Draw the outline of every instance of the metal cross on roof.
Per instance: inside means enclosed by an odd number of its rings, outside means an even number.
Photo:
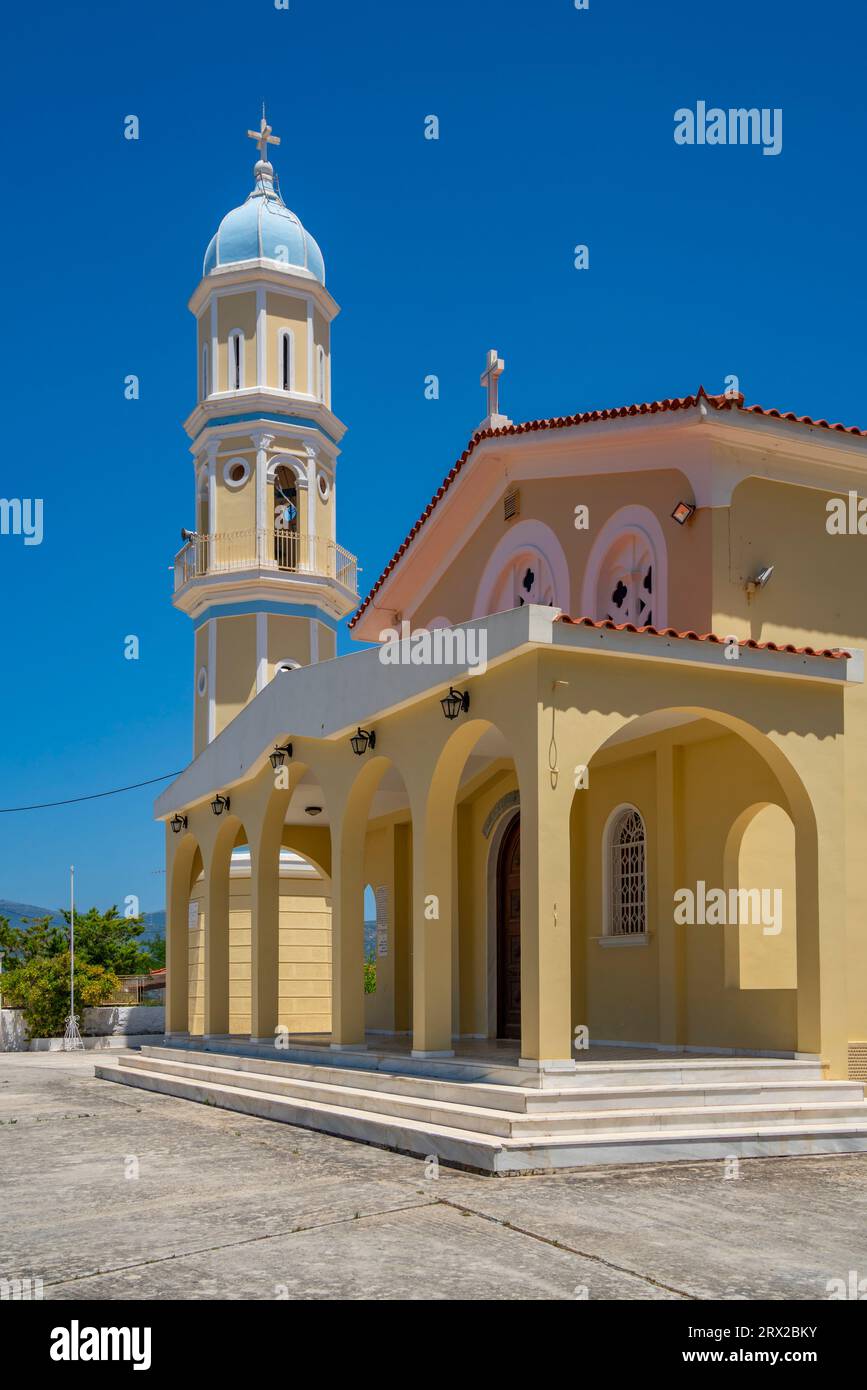
[[[259,131],[247,130],[248,137],[256,141],[259,152],[260,160],[267,161],[268,145],[279,145],[281,142],[280,138],[273,135],[271,126],[267,124],[263,105],[263,112]]]

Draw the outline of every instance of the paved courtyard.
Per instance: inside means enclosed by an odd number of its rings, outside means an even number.
[[[825,1299],[829,1280],[867,1277],[867,1156],[741,1161],[736,1178],[720,1163],[672,1164],[497,1179],[441,1168],[434,1178],[423,1161],[304,1130],[94,1080],[95,1055],[5,1054],[0,1057],[0,1188],[3,1208],[0,1278],[40,1277],[48,1299],[531,1299],[660,1300]]]

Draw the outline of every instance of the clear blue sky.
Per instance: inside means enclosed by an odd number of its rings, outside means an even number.
[[[267,0],[187,0],[71,7],[54,1],[6,12],[2,68],[3,438],[0,496],[44,497],[45,537],[39,548],[0,536],[3,632],[0,806],[54,800],[171,772],[187,763],[191,741],[191,624],[171,608],[169,568],[181,526],[193,522],[192,468],[181,423],[195,401],[194,323],[186,308],[216,222],[250,190],[254,147],[245,137],[264,100],[282,144],[275,160],[285,197],[323,246],[330,289],[343,307],[334,335],[334,408],[349,426],[340,465],[340,536],[374,580],[484,415],[478,379],[486,349],[495,345],[506,359],[501,405],[516,420],[690,392],[736,373],[749,401],[865,425],[864,12],[842,0],[731,0],[726,6],[599,0],[576,12],[572,0],[441,0],[434,6],[395,0],[292,0],[286,13]],[[162,832],[150,821],[153,789],[65,810],[0,817],[0,897],[51,905],[65,899],[67,866],[75,861],[80,898],[103,905],[136,894],[145,910],[163,905]],[[783,150],[675,146],[673,111],[697,103],[783,108]],[[142,123],[139,143],[123,140],[123,117],[134,112]],[[442,122],[439,142],[423,140],[423,118],[433,112]],[[141,401],[123,400],[125,374],[141,376]],[[590,245],[590,271],[573,269],[575,244]],[[123,638],[139,635],[141,660],[123,660]],[[440,376],[441,400],[424,400],[426,374]]]

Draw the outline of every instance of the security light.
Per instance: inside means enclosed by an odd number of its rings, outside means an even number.
[[[456,691],[451,686],[448,693],[440,702],[445,717],[450,720],[456,719],[460,713],[468,711],[470,703],[469,693]]]
[[[762,568],[752,579],[748,580],[745,586],[746,591],[749,596],[753,595],[760,589],[764,588],[770,579],[774,571],[775,566],[771,565]]]
[[[179,813],[175,813],[170,822],[171,829],[176,835],[188,827],[188,817]]]
[[[369,747],[372,751],[375,747],[375,732],[365,730],[358,726],[356,735],[351,737],[350,742],[354,753],[360,756],[364,754]]]
[[[275,770],[282,766],[286,757],[291,759],[293,755],[293,746],[290,742],[282,746],[275,746],[274,751],[269,755],[272,768]]]
[[[230,807],[230,798],[218,793],[210,804],[214,815],[219,817],[224,811],[228,811]]]
[[[677,504],[671,514],[672,519],[682,526],[689,520],[696,510],[695,504],[689,503],[681,500]]]

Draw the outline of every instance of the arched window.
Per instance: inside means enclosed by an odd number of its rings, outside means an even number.
[[[530,603],[551,606],[555,604],[555,588],[551,568],[543,553],[534,549],[521,550],[507,562],[494,587],[489,604],[489,613],[504,612]]]
[[[605,556],[599,571],[596,601],[596,616],[620,623],[628,622],[640,626],[654,624],[656,617],[655,593],[656,565],[653,547],[647,535],[640,529],[628,529],[616,539]]]
[[[318,365],[318,395],[321,402],[326,403],[326,377],[327,373],[326,364],[326,356],[324,348],[320,346],[317,353]]]
[[[243,386],[244,364],[244,335],[242,330],[233,330],[228,336],[228,374],[229,390],[240,390]]]
[[[644,822],[638,810],[629,804],[618,809],[609,820],[605,843],[607,901],[605,915],[605,935],[629,937],[646,934],[646,840]]]
[[[279,362],[280,384],[281,389],[285,391],[294,391],[294,343],[292,331],[284,328],[279,335]]]
[[[556,607],[571,612],[569,566],[562,546],[556,534],[550,527],[536,519],[526,519],[511,524],[491,552],[478,585],[471,615],[477,618],[531,604]]]
[[[274,472],[274,536],[275,558],[279,568],[296,571],[299,563],[298,548],[298,500],[297,479],[293,469],[281,463]]]
[[[207,399],[210,394],[209,365],[209,352],[208,345],[204,344],[202,350],[202,367],[201,396],[202,400]]]

